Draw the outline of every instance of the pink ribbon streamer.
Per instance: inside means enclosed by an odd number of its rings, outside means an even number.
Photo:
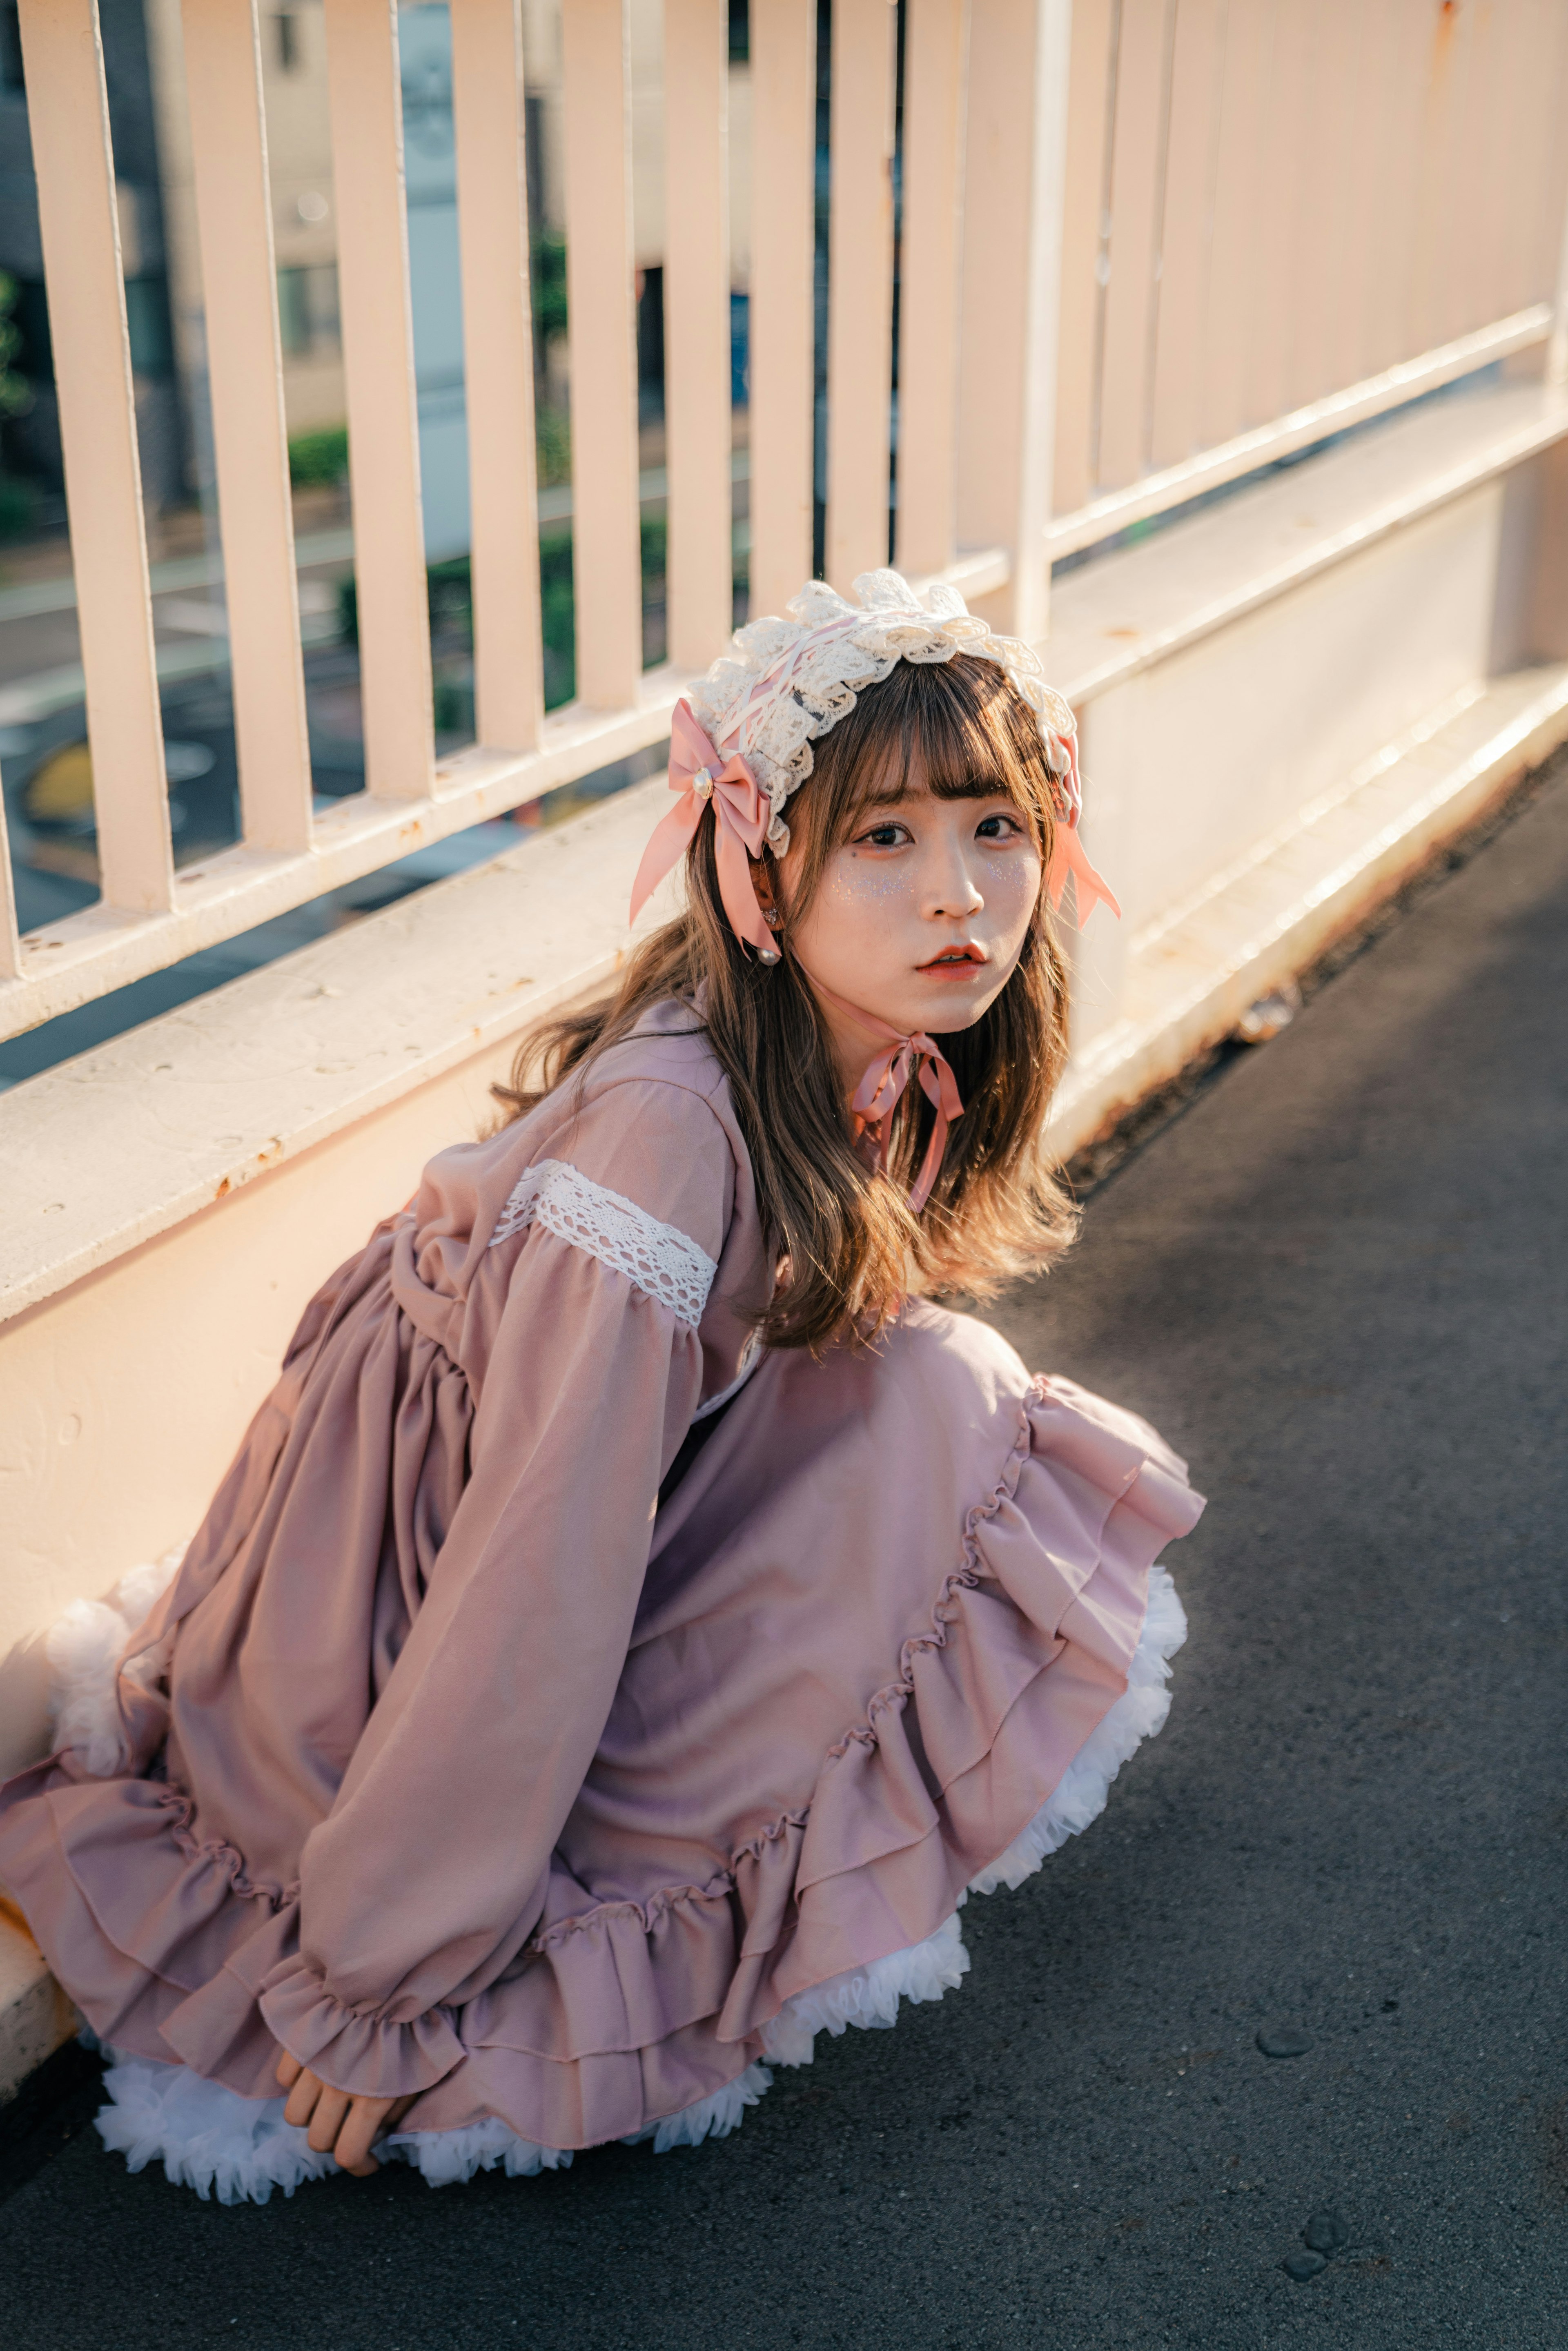
[[[1070,810],[1066,817],[1057,820],[1051,857],[1045,875],[1045,887],[1052,909],[1060,910],[1069,872],[1076,878],[1075,903],[1078,927],[1082,930],[1095,904],[1103,901],[1119,920],[1122,910],[1107,884],[1089,862],[1077,831],[1082,808],[1082,791],[1075,736],[1054,737],[1068,758]]]
[[[1074,876],[1077,925],[1082,929],[1096,904],[1103,901],[1120,920],[1120,906],[1103,877],[1096,872],[1086,856],[1075,824],[1057,821],[1053,848],[1044,882],[1052,909],[1060,909],[1069,872]]]
[[[761,855],[771,811],[747,762],[737,755],[725,763],[684,698],[673,713],[668,782],[682,798],[657,825],[644,851],[632,887],[630,912],[633,921],[653,892],[685,852],[710,798],[716,814],[716,851],[720,893],[728,920],[737,937],[759,950],[772,945],[751,881],[749,861]]]
[[[936,1118],[923,1163],[906,1205],[916,1216],[925,1206],[940,1167],[951,1121],[963,1114],[964,1107],[953,1071],[933,1039],[924,1032],[902,1033],[824,987],[800,967],[820,999],[890,1042],[869,1062],[851,1102],[861,1132],[873,1137],[875,1167],[885,1165],[894,1113],[916,1067],[920,1084],[934,1106]]]

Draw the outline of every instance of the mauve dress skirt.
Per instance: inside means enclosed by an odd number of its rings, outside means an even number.
[[[527,2172],[610,2139],[653,2137],[660,2147],[728,2129],[769,2081],[766,2064],[809,2059],[814,2031],[891,2021],[900,1997],[938,1997],[967,1967],[955,1917],[967,1892],[1017,1883],[1098,1812],[1118,1766],[1166,1717],[1166,1657],[1183,1637],[1182,1612],[1156,1556],[1199,1515],[1181,1463],[1146,1424],[1060,1378],[1031,1378],[1009,1346],[979,1322],[915,1302],[873,1351],[779,1352],[761,1361],[657,1515],[634,1634],[597,1752],[556,1845],[543,1908],[494,1982],[437,2022],[457,2061],[419,2096],[392,2145],[437,2183],[496,2163]],[[266,1870],[205,1817],[206,1790],[182,1781],[177,1738],[132,1772],[78,1744],[0,1791],[0,1872],[89,2026],[117,2056],[102,2129],[111,2144],[226,2200],[331,2170],[281,2118],[273,2074],[278,2047],[256,2009],[256,1990],[298,1945],[297,1873],[271,1853]],[[427,1409],[402,1415],[401,1491],[449,1510],[466,1434],[460,1397],[433,1391]],[[133,1724],[209,1611],[234,1605],[221,1575],[159,1650],[160,1613],[125,1651],[117,1700]],[[404,1581],[330,1613],[362,1634],[340,1645],[334,1668],[364,1689],[388,1625],[416,1602]],[[265,1815],[270,1760],[260,1750],[231,1755],[219,1819]],[[224,1491],[240,1513],[265,1507],[269,1464],[242,1456]],[[373,1577],[397,1575],[391,1544]],[[264,1573],[290,1573],[276,1548]]]

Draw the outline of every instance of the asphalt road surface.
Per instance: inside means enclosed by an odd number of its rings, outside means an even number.
[[[1279,1040],[1239,1058],[1094,1195],[1075,1258],[997,1314],[1026,1355],[1133,1404],[1189,1455],[1211,1510],[1172,1560],[1192,1618],[1169,1728],[1124,1771],[1104,1818],[1020,1891],[967,1906],[968,1981],[886,2032],[850,2033],[779,2085],[731,2140],[663,2157],[616,2147],[553,2177],[433,2191],[406,2171],[318,2185],[265,2209],[206,2206],[152,2168],[134,2179],[84,2130],[0,2208],[0,2336],[13,2351],[140,2351],[182,2345],[394,2351],[572,2345],[585,2351],[1144,2351],[1144,2346],[1528,2351],[1568,2343],[1568,2050],[1564,2044],[1568,1496],[1563,1401],[1568,1312],[1568,771],[1320,992]],[[1282,2266],[1326,2210],[1344,2242],[1301,2282]],[[1257,2042],[1272,2032],[1307,2038],[1302,2054],[1270,2059]]]

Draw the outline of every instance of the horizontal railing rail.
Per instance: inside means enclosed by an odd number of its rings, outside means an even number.
[[[1491,364],[1549,343],[1556,317],[1552,305],[1537,303],[1508,319],[1385,371],[1381,375],[1326,395],[1270,423],[1092,500],[1074,512],[1054,516],[1047,533],[1051,558],[1056,560],[1337,434],[1391,412]]]

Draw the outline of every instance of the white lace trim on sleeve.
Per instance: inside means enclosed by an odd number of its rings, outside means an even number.
[[[588,1178],[568,1163],[547,1159],[526,1170],[510,1194],[487,1245],[494,1248],[535,1223],[625,1275],[634,1285],[694,1328],[699,1323],[717,1270],[716,1262],[684,1232],[655,1218],[632,1200]]]

